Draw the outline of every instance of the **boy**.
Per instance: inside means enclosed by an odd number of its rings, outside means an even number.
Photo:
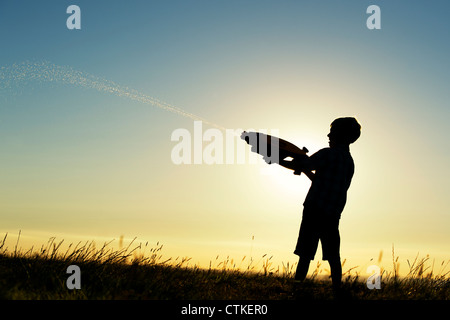
[[[305,280],[310,262],[314,258],[320,238],[322,247],[323,260],[328,260],[331,271],[333,289],[338,292],[341,286],[342,270],[340,256],[340,237],[338,228],[340,217],[346,203],[347,193],[354,171],[354,163],[349,150],[349,145],[359,139],[361,127],[355,118],[338,118],[331,123],[329,138],[329,148],[322,149],[311,156],[289,161],[281,160],[279,164],[287,168],[295,170],[294,175],[303,172],[311,179],[312,183],[303,205],[304,207],[298,240],[294,253],[300,257],[296,271],[295,279],[301,281]]]

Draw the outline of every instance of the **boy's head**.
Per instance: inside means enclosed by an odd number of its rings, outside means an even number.
[[[330,140],[330,144],[350,144],[354,142],[359,138],[361,131],[361,127],[355,118],[351,117],[346,117],[340,118],[334,120],[331,124],[330,128],[330,132],[328,136]]]

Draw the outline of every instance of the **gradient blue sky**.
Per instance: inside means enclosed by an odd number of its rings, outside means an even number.
[[[74,68],[115,82],[177,106],[228,128],[278,129],[281,136],[314,152],[327,144],[326,134],[331,121],[338,116],[356,116],[364,127],[361,138],[352,148],[356,171],[341,225],[343,242],[342,255],[360,265],[394,245],[409,259],[418,252],[434,254],[439,259],[449,259],[449,141],[448,137],[450,65],[449,1],[73,1],[4,1],[0,2],[0,68],[27,61],[44,61]],[[52,83],[28,82],[0,89],[0,144],[1,148],[0,199],[1,231],[45,238],[56,234],[63,238],[91,237],[117,238],[121,235],[165,243],[168,255],[185,255],[204,262],[218,254],[233,255],[237,259],[252,252],[274,254],[279,261],[295,260],[292,251],[297,235],[302,202],[310,183],[307,179],[273,168],[274,174],[262,175],[259,168],[244,165],[176,166],[170,161],[171,132],[178,128],[192,129],[193,121],[150,106],[93,90]],[[375,3],[381,7],[382,30],[366,29],[366,7]],[[68,30],[66,9],[71,3],[81,7],[82,30]]]

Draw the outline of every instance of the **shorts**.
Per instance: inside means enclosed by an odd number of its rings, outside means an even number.
[[[311,209],[305,207],[304,210],[297,243],[294,253],[304,259],[314,260],[314,257],[317,250],[319,240],[321,241],[322,251],[322,260],[333,260],[340,259],[340,245],[339,222],[339,217],[334,217],[324,214],[318,210]]]

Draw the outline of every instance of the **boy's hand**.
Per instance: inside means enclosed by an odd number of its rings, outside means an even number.
[[[302,173],[300,172],[304,172],[304,166],[302,160],[304,159],[300,158],[294,158],[292,161],[293,164],[294,174],[299,175]]]

